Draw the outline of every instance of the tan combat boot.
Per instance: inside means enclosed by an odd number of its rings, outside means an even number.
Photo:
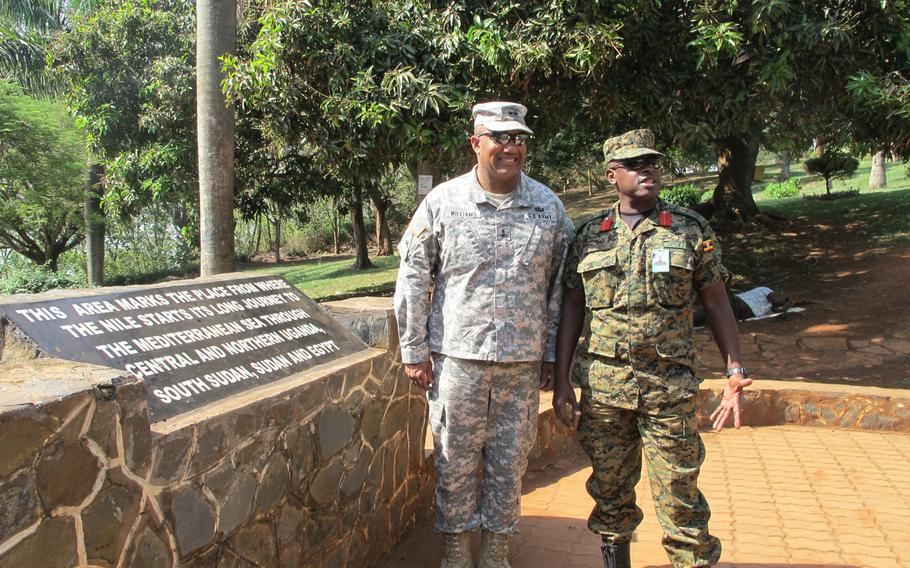
[[[484,530],[482,536],[480,558],[478,568],[512,568],[507,560],[508,552],[508,541],[509,535],[494,533]]]
[[[444,556],[440,568],[474,568],[474,564],[472,559],[469,545],[470,535],[467,531],[460,533],[447,533],[443,534],[444,540]]]

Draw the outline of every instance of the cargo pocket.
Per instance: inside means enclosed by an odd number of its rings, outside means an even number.
[[[656,300],[659,305],[667,307],[679,307],[687,305],[691,301],[693,286],[692,280],[695,266],[695,255],[688,250],[674,249],[669,249],[669,272],[652,272],[651,280]]]
[[[694,347],[684,342],[676,341],[666,341],[655,346],[656,351],[661,360],[661,368],[658,373],[663,377],[666,390],[682,399],[697,396],[700,381],[695,376],[697,364],[697,356]]]
[[[617,260],[615,251],[593,251],[589,253],[580,260],[577,270],[584,282],[585,299],[587,307],[593,309],[606,308],[612,306],[615,292],[616,279],[615,274]]]

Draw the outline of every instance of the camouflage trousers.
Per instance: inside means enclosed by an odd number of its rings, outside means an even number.
[[[434,440],[437,480],[435,493],[437,513],[435,530],[445,533],[459,533],[482,527],[492,532],[509,534],[516,533],[520,511],[521,481],[537,432],[540,362],[500,363],[460,359],[433,353],[434,386],[428,393],[430,423]]]
[[[664,531],[662,543],[674,567],[714,566],[722,553],[720,541],[708,533],[709,507],[696,482],[706,452],[697,428],[695,394],[681,389],[662,388],[666,383],[681,384],[692,371],[688,367],[657,358],[645,360],[636,357],[633,363],[580,353],[576,371],[582,390],[579,440],[592,462],[593,472],[587,483],[587,490],[596,503],[588,522],[590,530],[613,540],[628,540],[644,516],[636,503],[635,487],[641,476],[642,450],[648,462],[648,476],[658,520]],[[618,406],[609,389],[622,383],[625,391],[638,390],[637,406],[631,409]]]

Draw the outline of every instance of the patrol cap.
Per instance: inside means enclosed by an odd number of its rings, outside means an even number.
[[[527,108],[519,103],[509,102],[487,102],[474,105],[472,112],[472,116],[474,120],[474,128],[482,126],[492,132],[511,132],[518,131],[533,134],[532,130],[525,124],[524,118],[527,112]]]
[[[634,158],[649,155],[663,156],[663,154],[653,149],[655,138],[653,132],[648,129],[636,129],[608,139],[604,142],[603,149],[605,164],[615,160],[621,160]]]

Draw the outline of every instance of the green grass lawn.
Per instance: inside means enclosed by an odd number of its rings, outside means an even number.
[[[394,290],[399,260],[397,255],[388,257],[371,257],[374,268],[363,270],[352,270],[353,256],[339,256],[323,257],[264,268],[259,267],[246,269],[253,272],[263,274],[276,274],[282,276],[315,301],[324,301],[356,296],[381,295],[390,295]]]
[[[910,188],[910,176],[907,171],[907,167],[904,163],[886,162],[886,169],[887,187],[879,190],[868,190],[868,182],[872,159],[870,155],[860,161],[859,168],[851,178],[832,180],[832,193],[849,190],[858,190],[862,193],[869,192],[884,192]],[[822,195],[826,193],[824,179],[817,175],[809,175],[803,170],[801,161],[793,161],[791,165],[791,178],[797,181],[802,195]],[[779,170],[779,164],[770,164],[765,166],[765,173],[764,182],[753,185],[753,196],[757,202],[765,200],[764,193],[765,184],[776,181]]]

